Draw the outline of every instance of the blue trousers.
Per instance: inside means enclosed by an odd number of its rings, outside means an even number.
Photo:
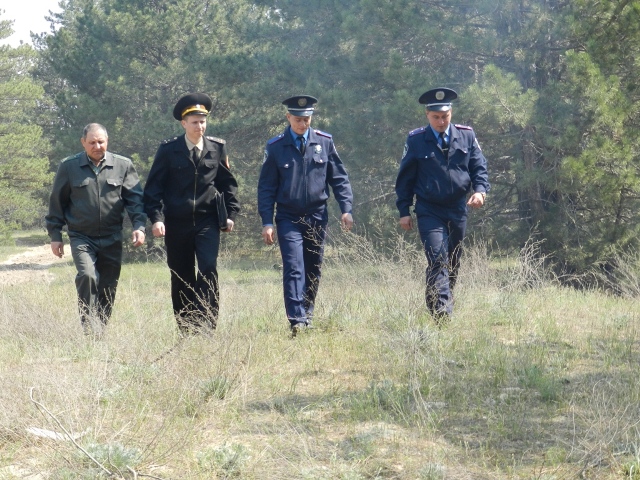
[[[277,235],[283,263],[283,287],[285,308],[287,317],[292,325],[298,323],[310,324],[313,315],[314,305],[319,286],[328,218],[326,211],[300,217],[280,216],[276,215]]]
[[[76,232],[69,232],[69,238],[72,256],[77,272],[75,282],[78,295],[79,310],[83,327],[90,327],[92,317],[106,325],[111,315],[121,269],[123,248],[123,237],[121,232],[112,235],[100,237],[87,236]]]
[[[196,221],[194,226],[193,221],[185,222],[180,222],[172,220],[167,221],[165,240],[168,266],[171,272],[171,296],[174,314],[182,331],[195,327],[204,327],[215,328],[219,310],[219,292],[217,266],[217,260],[220,242],[220,233],[216,218],[204,218]]]
[[[456,283],[462,251],[462,242],[465,236],[467,220],[466,212],[462,215],[460,211],[448,211],[444,209],[435,209],[429,213],[417,216],[418,227],[428,264],[426,271],[426,291],[425,296],[427,308],[432,315],[436,317],[452,314],[453,309],[453,296],[452,291]]]

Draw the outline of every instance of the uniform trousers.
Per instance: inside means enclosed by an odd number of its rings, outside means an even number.
[[[438,317],[451,315],[453,308],[453,291],[457,278],[462,251],[462,242],[465,236],[467,220],[466,211],[451,210],[440,207],[435,207],[426,213],[417,216],[418,227],[428,264],[426,271],[426,291],[425,296],[427,308],[434,317]]]
[[[88,236],[75,232],[69,232],[69,237],[72,256],[77,272],[75,281],[78,297],[81,322],[87,332],[95,320],[105,326],[111,315],[121,269],[123,248],[121,232],[106,236]]]
[[[319,286],[328,219],[328,215],[325,208],[323,211],[301,217],[283,215],[278,212],[276,216],[277,235],[283,263],[283,287],[285,308],[287,317],[292,325],[299,323],[310,324],[313,316],[314,306]]]
[[[215,328],[219,310],[219,293],[217,264],[220,242],[220,232],[216,216],[197,219],[189,222],[166,220],[165,244],[168,264],[171,274],[171,295],[173,310],[180,329],[184,331],[200,327]]]

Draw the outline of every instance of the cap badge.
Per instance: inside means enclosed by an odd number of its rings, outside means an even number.
[[[307,105],[307,99],[305,98],[301,98],[297,100],[299,101],[297,102],[300,107],[303,107]]]
[[[440,101],[444,99],[445,95],[446,94],[442,91],[437,91],[435,95],[435,98]]]

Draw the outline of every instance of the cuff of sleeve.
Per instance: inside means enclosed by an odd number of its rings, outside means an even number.
[[[63,241],[62,236],[62,232],[53,232],[51,233],[50,234],[51,242],[61,242]]]

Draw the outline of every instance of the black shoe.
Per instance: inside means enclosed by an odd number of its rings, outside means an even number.
[[[307,324],[303,322],[298,322],[296,323],[292,323],[290,327],[291,333],[291,337],[294,338],[301,332],[305,330],[307,328]]]

